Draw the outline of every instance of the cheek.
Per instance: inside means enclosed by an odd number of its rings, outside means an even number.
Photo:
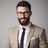
[[[18,16],[19,19],[22,17]]]
[[[25,16],[25,18],[30,18],[29,14],[28,16]]]
[[[17,18],[21,18],[21,17],[17,15]]]
[[[29,13],[28,15],[24,17],[28,18],[32,15],[30,14]]]

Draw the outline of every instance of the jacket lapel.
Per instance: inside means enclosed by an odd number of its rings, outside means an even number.
[[[29,48],[28,47],[31,37],[33,37],[34,32],[35,30],[34,25],[31,24],[29,34],[28,32],[27,41],[25,47],[25,48]]]

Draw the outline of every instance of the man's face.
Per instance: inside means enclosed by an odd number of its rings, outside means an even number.
[[[22,25],[27,25],[30,19],[31,13],[31,11],[26,7],[19,6],[17,9],[17,13],[18,17],[17,15],[19,23]]]

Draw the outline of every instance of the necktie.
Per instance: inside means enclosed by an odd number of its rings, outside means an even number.
[[[25,29],[24,27],[23,30],[21,38],[20,47],[20,48],[24,48],[23,45],[24,41]]]

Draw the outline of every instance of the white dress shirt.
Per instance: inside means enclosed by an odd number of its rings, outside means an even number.
[[[23,26],[19,25],[19,44],[20,44],[22,32],[23,32],[22,28],[24,27],[26,30],[25,31],[24,42],[24,48],[26,43],[28,33],[30,29],[31,21],[27,26]]]

